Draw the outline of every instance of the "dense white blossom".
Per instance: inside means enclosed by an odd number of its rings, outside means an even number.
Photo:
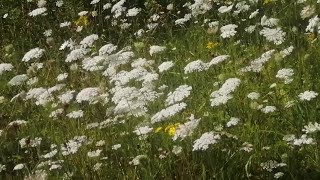
[[[194,141],[193,147],[193,151],[204,150],[208,149],[210,144],[216,144],[220,138],[221,138],[219,134],[214,134],[214,132],[207,132],[203,134],[202,134],[200,138]]]
[[[1,76],[4,72],[8,72],[13,70],[14,66],[12,64],[8,63],[0,63],[0,74]]]
[[[177,128],[175,133],[172,139],[175,140],[177,140],[179,138],[182,140],[188,136],[190,136],[196,128],[198,125],[201,119],[202,118],[196,119],[195,120],[193,113],[189,118],[190,121],[185,122],[187,123],[181,124],[177,127]]]
[[[38,59],[42,57],[45,51],[46,50],[41,49],[37,47],[37,48],[32,49],[26,53],[22,59],[23,62],[28,62],[33,59]]]
[[[151,132],[152,132],[153,128],[148,126],[144,126],[136,128],[133,132],[139,136],[145,135]]]
[[[40,8],[35,9],[29,13],[28,14],[29,16],[36,17],[34,16],[42,15],[47,12],[47,8],[45,7],[38,7]]]
[[[159,72],[161,73],[168,70],[175,65],[174,64],[172,61],[167,61],[165,62],[164,62],[158,66]]]
[[[288,68],[284,68],[282,69],[281,69],[277,72],[276,77],[280,79],[284,80],[285,84],[288,84],[292,82],[293,80],[292,75],[293,77],[294,73],[293,69]]]
[[[17,75],[11,79],[8,83],[9,85],[13,86],[17,86],[22,84],[28,80],[28,76],[25,74],[20,74],[22,75]]]
[[[154,45],[150,47],[149,53],[151,56],[155,54],[159,53],[167,49],[166,48],[165,46],[160,46]]]
[[[68,116],[66,117],[73,119],[77,119],[83,117],[84,113],[82,110],[77,110],[79,111],[73,111],[65,115]]]
[[[76,101],[79,103],[85,102],[94,103],[95,103],[96,99],[96,98],[100,93],[99,94],[100,90],[100,89],[96,87],[87,87],[89,88],[85,88],[80,91],[76,97]]]
[[[224,38],[229,38],[235,36],[235,34],[238,32],[235,30],[238,26],[234,24],[227,24],[229,25],[222,26],[220,29],[221,33],[221,37]]]
[[[283,29],[279,28],[272,29],[270,28],[264,27],[260,32],[260,34],[264,36],[267,40],[267,41],[272,42],[276,45],[279,45],[283,43],[284,42],[286,33],[281,30]]]
[[[153,115],[151,119],[151,123],[154,123],[162,121],[172,116],[173,116],[186,108],[187,104],[183,102],[181,103],[175,104],[164,109],[163,109],[154,115]]]
[[[319,94],[313,91],[306,91],[302,93],[301,93],[298,95],[301,101],[309,101],[317,97],[318,95]]]
[[[184,73],[187,74],[194,72],[198,72],[205,71],[209,69],[209,64],[205,63],[201,60],[195,60],[197,61],[193,61],[187,64],[184,69]]]
[[[232,99],[233,96],[230,94],[236,90],[236,89],[240,84],[241,80],[237,78],[230,78],[228,79],[227,79],[220,89],[211,93],[210,98],[211,96],[210,102],[211,100],[211,106],[218,106],[220,105],[225,104],[229,101],[228,100]]]

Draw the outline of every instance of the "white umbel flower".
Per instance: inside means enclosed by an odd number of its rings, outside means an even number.
[[[305,6],[301,12],[300,15],[302,19],[305,19],[311,16],[315,13],[315,7],[313,6],[307,5],[309,6]]]
[[[311,32],[311,33],[315,32],[315,31],[319,24],[320,18],[319,19],[317,14],[316,16],[310,19],[309,18],[309,23],[306,28],[306,32]]]
[[[191,135],[198,125],[201,119],[202,118],[196,119],[195,119],[193,114],[192,114],[189,119],[191,120],[183,124],[179,125],[172,139],[175,141],[176,140],[179,138],[182,140],[187,137]]]
[[[161,52],[167,49],[166,48],[165,46],[161,46],[153,45],[155,46],[151,46],[149,52],[152,57],[153,55]]]
[[[90,88],[86,88],[80,91],[76,97],[76,101],[79,103],[84,102],[95,103],[96,98],[99,94],[99,88],[93,87],[88,87]]]
[[[145,135],[149,133],[153,130],[153,128],[148,126],[144,126],[136,128],[133,132],[139,136]]]
[[[68,54],[66,60],[65,58],[65,62],[71,62],[84,58],[85,55],[89,53],[89,50],[88,49],[80,48],[79,49],[75,49],[73,50]]]
[[[41,49],[37,47],[37,48],[32,49],[28,52],[26,53],[22,59],[23,62],[28,62],[33,59],[38,59],[42,57],[45,51],[46,50]]]
[[[97,34],[94,34],[90,35],[84,38],[80,43],[81,47],[85,49],[86,48],[91,47],[95,41],[99,39],[99,36]]]
[[[280,70],[277,73],[276,78],[278,78],[282,80],[284,80],[285,84],[288,84],[292,82],[293,81],[292,77],[294,74],[294,73],[293,69],[288,68],[284,68]]]
[[[235,30],[238,26],[234,24],[227,24],[229,25],[222,26],[220,29],[221,33],[221,37],[224,38],[229,38],[235,36],[235,34],[238,32]]]
[[[84,113],[82,110],[77,110],[79,111],[73,111],[67,114],[66,116],[69,118],[73,119],[77,119],[83,117]]]
[[[193,151],[204,150],[208,149],[210,144],[216,144],[221,137],[219,136],[221,135],[215,134],[212,132],[207,132],[203,134],[202,135],[199,139],[198,139],[194,141],[193,150]]]
[[[174,64],[172,61],[167,61],[165,62],[164,62],[160,65],[158,66],[159,72],[160,73],[161,73],[168,70],[175,65]]]
[[[8,63],[0,63],[0,75],[1,75],[5,72],[12,71],[13,67],[14,68],[12,64]]]
[[[175,91],[171,92],[170,91],[166,100],[166,104],[169,105],[171,105],[181,101],[185,98],[189,96],[190,94],[191,89],[192,91],[192,87],[187,85],[182,85],[178,87]]]
[[[102,151],[101,149],[97,149],[96,151],[91,151],[87,153],[88,157],[90,157],[91,158],[100,156],[100,155]]]
[[[211,106],[218,106],[222,104],[226,104],[228,100],[232,99],[233,96],[230,93],[234,92],[236,89],[240,84],[241,80],[237,78],[230,78],[228,79],[227,79],[220,89],[211,93],[210,98],[211,96],[210,102],[211,100]]]
[[[138,15],[141,10],[142,9],[136,8],[131,8],[133,9],[129,9],[126,15],[128,17],[133,17]]]
[[[231,117],[229,121],[227,122],[226,127],[228,127],[235,126],[239,123],[240,119],[235,117]]]
[[[151,119],[151,123],[154,123],[162,121],[172,116],[173,116],[179,112],[185,109],[187,105],[186,103],[182,102],[183,103],[175,104],[164,109],[163,109],[154,115]]]
[[[263,108],[262,107],[261,111],[266,114],[271,113],[275,111],[276,111],[276,107],[274,106],[267,106]]]
[[[275,28],[273,29],[265,27],[260,31],[260,35],[262,35],[268,40],[266,41],[272,42],[276,45],[279,45],[283,43],[284,42],[286,33],[281,30],[283,29],[279,28]]]
[[[133,160],[128,163],[131,164],[135,166],[136,166],[140,164],[140,160],[143,159],[147,158],[147,156],[145,155],[140,155],[136,156],[136,157],[132,159]]]
[[[256,100],[259,99],[260,95],[260,94],[256,92],[252,92],[248,94],[247,97],[252,100]]]
[[[299,97],[301,101],[309,101],[317,97],[318,95],[319,94],[313,91],[306,91],[304,92],[299,94],[298,97]]]
[[[21,164],[17,164],[13,169],[14,171],[23,169],[25,166],[22,162]]]
[[[320,131],[320,124],[316,122],[313,123],[309,122],[309,124],[304,126],[304,129],[301,131],[303,131],[307,134],[314,133]]]
[[[44,14],[47,10],[47,8],[45,7],[42,7],[35,9],[29,13],[27,14],[32,17],[33,17]]]
[[[103,46],[99,49],[99,54],[100,56],[107,55],[112,54],[110,53],[114,52],[117,48],[118,47],[112,44],[107,44]]]
[[[13,86],[17,86],[22,84],[28,80],[28,76],[25,74],[20,74],[22,75],[17,75],[11,79],[8,83],[9,85]]]
[[[184,73],[187,74],[194,72],[198,72],[205,71],[209,69],[209,64],[205,63],[201,60],[195,60],[197,61],[193,61],[186,65],[184,69]]]

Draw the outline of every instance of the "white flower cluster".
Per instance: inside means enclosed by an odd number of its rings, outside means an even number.
[[[313,123],[309,122],[309,124],[304,126],[304,129],[301,131],[304,131],[306,134],[318,132],[320,131],[320,124],[316,122]]]
[[[47,8],[45,7],[40,7],[36,9],[35,9],[27,14],[30,16],[33,17],[40,15],[47,15],[45,13],[47,12]]]
[[[155,46],[151,46],[149,52],[152,57],[153,55],[161,52],[167,49],[166,48],[165,46],[161,46],[153,45]]]
[[[229,38],[235,36],[235,34],[238,32],[235,30],[238,26],[234,24],[227,24],[229,25],[222,26],[220,29],[221,33],[221,37],[224,38]]]
[[[190,121],[187,122],[178,126],[174,135],[172,139],[175,141],[176,140],[179,138],[182,140],[187,137],[190,136],[198,125],[201,119],[202,118],[196,119],[195,119],[193,114],[189,117]]]
[[[136,157],[132,159],[133,160],[128,163],[131,164],[135,166],[139,165],[140,164],[140,160],[142,159],[146,159],[148,157],[145,155],[140,155],[136,156]]]
[[[74,119],[78,119],[82,117],[83,117],[84,113],[82,110],[77,110],[79,111],[73,111],[65,115],[69,118]]]
[[[101,56],[108,55],[115,51],[117,48],[118,47],[114,45],[110,43],[111,44],[107,44],[103,46],[99,49],[99,55]]]
[[[4,72],[8,72],[13,70],[14,66],[12,64],[8,63],[0,63],[0,74],[1,76]]]
[[[159,72],[160,73],[161,73],[168,70],[175,65],[174,64],[172,61],[167,61],[165,62],[164,62],[160,65],[158,66]]]
[[[122,14],[126,9],[127,8],[123,6],[126,1],[127,0],[121,0],[117,2],[117,3],[113,5],[111,9],[111,13],[113,13],[113,17],[116,18],[120,17]]]
[[[243,72],[260,72],[262,69],[264,64],[268,62],[272,57],[275,52],[275,50],[270,50],[264,53],[258,58],[254,60],[251,63],[250,61],[250,65],[245,67],[240,70]]]
[[[199,139],[198,139],[194,141],[193,147],[193,151],[203,150],[207,150],[211,144],[216,144],[221,137],[219,134],[215,134],[214,132],[207,132],[203,134],[202,135]]]
[[[61,148],[62,154],[63,156],[67,156],[68,155],[77,153],[80,147],[82,147],[86,142],[87,144],[87,137],[85,136],[75,136],[74,138],[63,144],[61,144]]]
[[[212,3],[211,1],[203,0],[195,0],[194,3],[189,5],[188,8],[190,9],[193,16],[197,16],[201,14],[205,14],[207,12],[212,9]]]
[[[100,90],[99,88],[95,87],[87,87],[89,88],[85,88],[80,91],[76,97],[76,101],[79,103],[85,102],[89,102],[89,104],[95,104],[97,102],[96,99],[99,94]]]
[[[291,83],[293,80],[292,75],[293,77],[294,73],[293,69],[289,68],[284,68],[280,70],[277,73],[276,77],[282,80],[284,80],[284,83],[287,84]]]
[[[199,72],[208,70],[211,66],[216,65],[224,61],[230,57],[229,55],[221,55],[212,59],[210,62],[206,63],[201,60],[199,60],[193,61],[187,64],[184,69],[184,73],[187,74],[194,72]]]
[[[306,91],[304,92],[299,94],[298,97],[299,97],[301,101],[309,101],[317,97],[318,95],[319,94],[313,91]]]
[[[228,79],[227,79],[220,89],[211,93],[210,98],[211,96],[210,103],[211,101],[211,106],[218,106],[222,104],[226,104],[228,100],[232,99],[234,97],[230,94],[236,90],[236,89],[240,84],[241,80],[237,78],[230,78]]]
[[[133,132],[139,136],[144,136],[149,133],[152,132],[153,128],[148,126],[143,126],[141,127],[137,127]]]
[[[46,50],[41,49],[37,47],[37,48],[32,49],[26,53],[22,59],[23,62],[28,62],[33,59],[38,59],[42,57],[45,51]]]
[[[282,57],[283,58],[284,58],[289,55],[293,52],[294,48],[293,46],[289,46],[289,47],[281,51],[280,54]]]
[[[84,49],[91,47],[96,40],[98,40],[99,36],[95,34],[91,34],[93,35],[90,35],[86,37],[80,42],[81,48],[85,48]]]
[[[181,103],[175,104],[164,109],[163,109],[154,115],[153,115],[151,119],[151,123],[154,123],[162,121],[172,116],[173,116],[186,108],[187,104],[183,102]]]
[[[266,114],[271,113],[275,111],[276,111],[276,107],[274,106],[266,106],[260,110],[262,111],[262,112]]]
[[[73,50],[68,54],[66,60],[65,58],[65,62],[71,62],[81,59],[85,57],[85,55],[89,53],[89,50],[88,49],[80,48],[79,49],[75,49]]]
[[[178,102],[180,102],[187,97],[190,96],[190,92],[192,89],[192,87],[187,85],[180,85],[179,87],[174,90],[176,91],[170,92],[169,93],[166,100],[166,105],[170,105],[174,104]]]
[[[272,42],[276,45],[279,45],[283,43],[284,42],[286,33],[281,30],[283,29],[279,28],[275,28],[273,29],[265,27],[260,31],[260,35],[262,35],[268,40],[266,41]]]
[[[17,86],[22,84],[27,81],[29,77],[25,74],[20,74],[22,75],[17,75],[11,79],[8,83],[9,85],[13,86]]]
[[[235,117],[231,117],[229,121],[227,122],[226,127],[228,127],[235,126],[239,123],[240,119]]]

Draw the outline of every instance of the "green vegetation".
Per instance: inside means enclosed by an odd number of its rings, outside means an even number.
[[[320,58],[318,34],[320,30],[320,1],[312,0],[245,0],[234,1],[212,0],[173,1],[149,0],[94,0],[90,1],[64,0],[27,0],[23,1],[1,0],[0,6],[0,179],[264,179],[320,179],[320,126],[318,117],[320,113],[320,100],[318,94],[320,90]]]

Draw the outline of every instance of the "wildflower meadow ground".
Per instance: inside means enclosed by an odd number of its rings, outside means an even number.
[[[318,38],[320,31],[320,0],[138,0],[0,0],[0,179],[22,179],[26,180],[67,179],[215,179],[296,179],[320,179],[320,80],[320,43]]]

